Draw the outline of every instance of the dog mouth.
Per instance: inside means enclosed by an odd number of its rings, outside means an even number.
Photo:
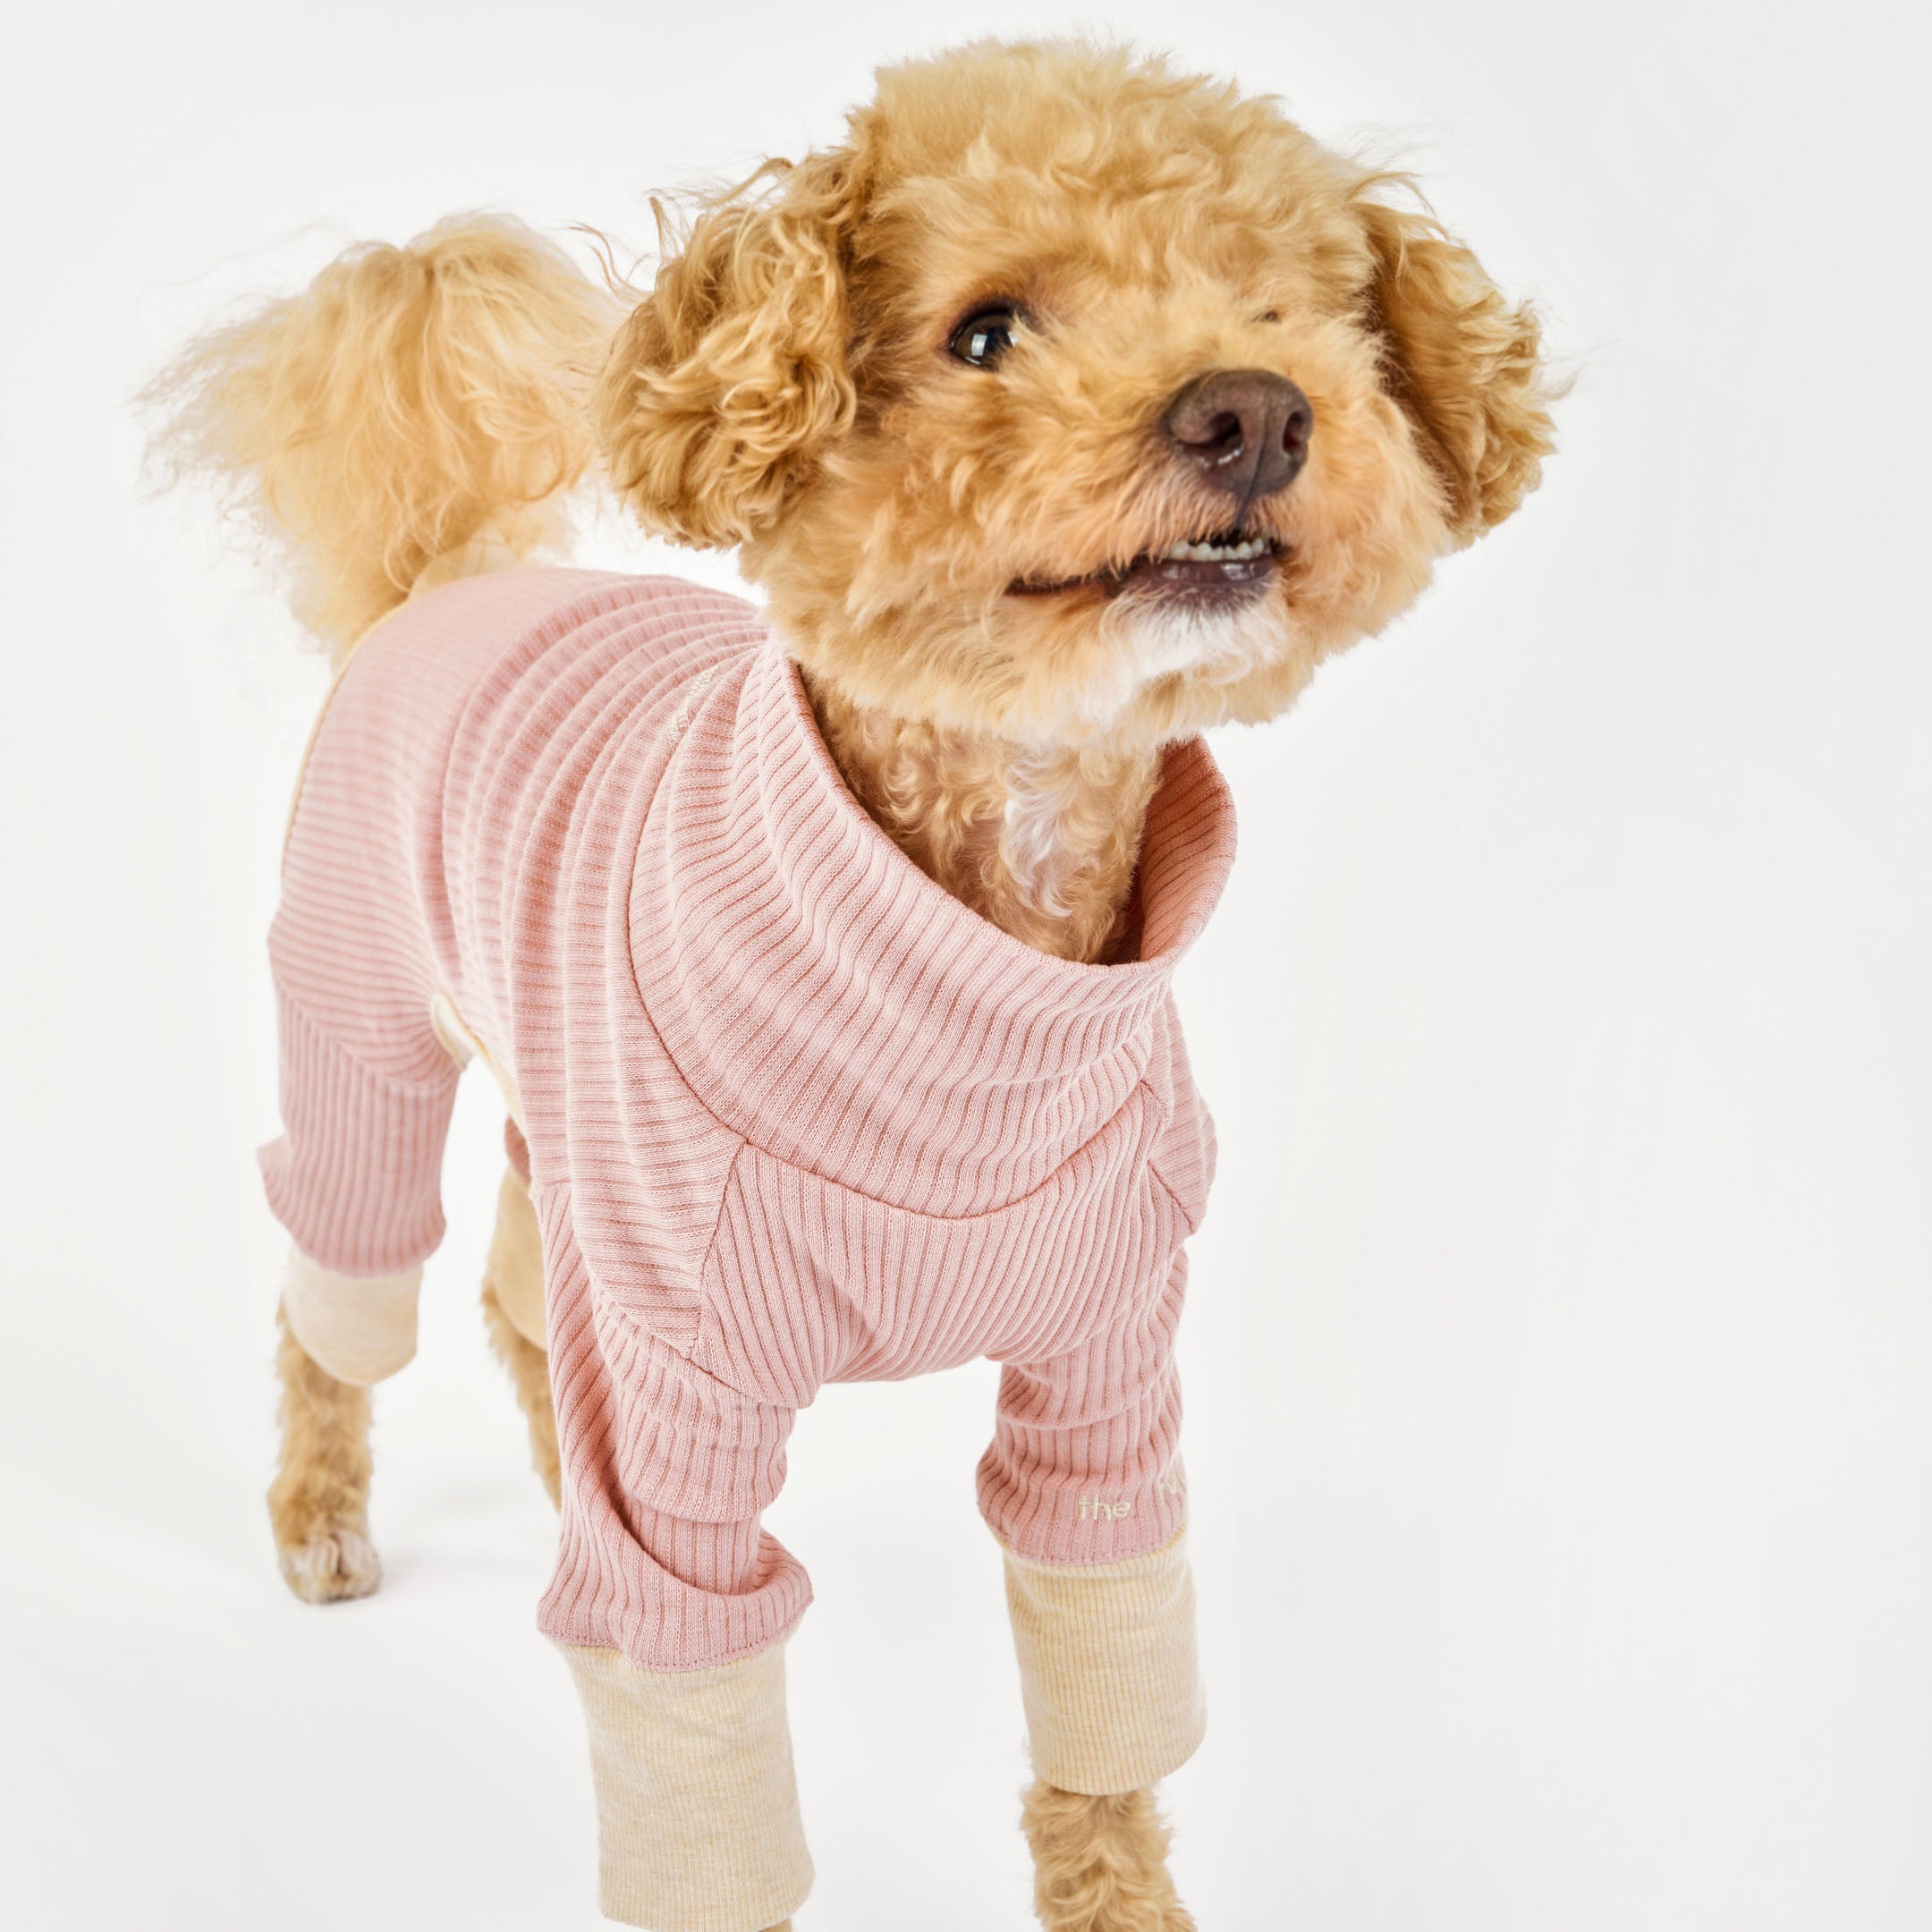
[[[1163,550],[1143,552],[1124,566],[1056,581],[1021,577],[1008,585],[1009,595],[1049,596],[1092,588],[1111,597],[1129,593],[1156,600],[1208,606],[1238,603],[1264,591],[1291,552],[1273,537],[1230,530],[1201,539],[1182,540]]]

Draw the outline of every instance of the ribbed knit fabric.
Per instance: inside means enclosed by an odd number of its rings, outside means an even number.
[[[337,1381],[367,1387],[400,1371],[416,1354],[418,1302],[422,1275],[420,1265],[391,1275],[350,1277],[322,1267],[296,1248],[291,1251],[283,1279],[282,1306],[291,1331],[306,1353]]]
[[[741,1594],[689,1602],[627,1527],[638,1505],[690,1522],[741,1526],[777,1493],[791,1415],[826,1380],[901,1377],[990,1354],[1006,1364],[980,1500],[1002,1541],[1035,1561],[1110,1563],[1161,1547],[1183,1521],[1171,1347],[1185,1269],[1180,1246],[1205,1205],[1213,1140],[1182,1050],[1170,976],[1219,894],[1233,843],[1226,790],[1198,742],[1171,752],[1149,815],[1141,864],[1142,957],[1106,967],[1050,959],[994,928],[920,873],[858,807],[824,750],[794,666],[741,601],[669,580],[516,570],[456,581],[410,604],[360,648],[316,734],[292,829],[271,951],[282,1004],[284,1134],[264,1156],[271,1199],[304,1254],[347,1275],[397,1275],[423,1259],[441,1236],[437,1169],[458,1068],[438,1038],[431,1005],[445,999],[520,1097],[545,1247],[554,1378],[569,1484],[562,1555],[543,1621],[560,1640],[618,1646],[647,1668],[711,1665],[772,1642],[804,1607],[804,1580],[774,1545]]]
[[[710,1670],[651,1674],[638,1672],[613,1651],[563,1647],[587,1716],[599,1812],[600,1904],[606,1917],[664,1932],[764,1932],[789,1918],[806,1900],[814,1876],[801,1819],[784,1711],[783,1645],[775,1645],[752,1657]]]
[[[1038,1775],[1061,1790],[1094,1795],[1125,1793],[1150,1786],[1189,1760],[1202,1741],[1207,1714],[1198,1671],[1192,1580],[1182,1534],[1161,1550],[1115,1563],[1077,1567],[1034,1563],[1008,1552],[1005,1558],[1007,1597],[1027,1715],[1033,1767]]]
[[[1108,967],[1053,960],[996,928],[924,876],[858,806],[824,749],[796,668],[748,605],[673,580],[520,570],[462,580],[413,599],[359,647],[315,735],[291,830],[271,953],[281,1005],[284,1136],[263,1154],[270,1200],[305,1257],[347,1277],[393,1276],[423,1260],[442,1234],[437,1171],[461,1058],[479,1051],[517,1112],[540,1233],[564,1495],[559,1556],[540,1622],[562,1645],[620,1653],[641,1672],[708,1670],[768,1650],[809,1600],[803,1571],[758,1522],[782,1484],[792,1417],[827,1380],[900,1377],[987,1355],[1004,1363],[994,1440],[979,1470],[982,1513],[1010,1552],[1034,1564],[1115,1565],[1166,1548],[1185,1520],[1173,1342],[1186,1277],[1182,1243],[1202,1214],[1214,1159],[1211,1125],[1192,1086],[1171,992],[1173,969],[1214,907],[1233,855],[1232,807],[1199,742],[1171,750],[1149,813],[1140,867],[1140,955]]]

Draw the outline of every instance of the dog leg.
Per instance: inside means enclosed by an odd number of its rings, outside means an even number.
[[[368,1388],[340,1382],[310,1360],[295,1338],[279,1309],[277,1368],[281,1386],[282,1450],[279,1469],[268,1493],[268,1505],[283,1575],[294,1594],[307,1602],[320,1603],[364,1597],[376,1589],[381,1579],[381,1565],[368,1534],[367,1505],[372,1470],[369,1437],[371,1401]]]
[[[482,1294],[486,1322],[494,1351],[508,1370],[529,1428],[532,1462],[554,1505],[560,1504],[560,1458],[546,1349],[536,1338],[543,1334],[544,1290],[540,1238],[527,1184],[513,1166],[504,1174]]]
[[[1037,1864],[1036,1910],[1046,1932],[1194,1932],[1194,1922],[1176,1896],[1165,1861],[1170,1838],[1149,1789],[1118,1796],[1089,1796],[1064,1792],[1039,1781],[1025,1798],[1022,1824]]]

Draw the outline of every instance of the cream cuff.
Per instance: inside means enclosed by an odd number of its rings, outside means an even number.
[[[1109,1564],[1080,1566],[1041,1563],[1005,1551],[1006,1589],[1036,1775],[1063,1791],[1092,1795],[1124,1793],[1147,1787],[1187,1762],[1205,1735],[1205,1706],[1197,1661],[1193,1588],[1183,1531],[1154,1554]]]
[[[395,1374],[412,1359],[416,1350],[418,1297],[423,1271],[419,1265],[403,1273],[377,1277],[349,1276],[326,1268],[292,1248],[283,1278],[282,1304],[292,1333],[309,1358],[339,1382],[367,1386]]]
[[[599,1903],[606,1917],[657,1932],[763,1932],[788,1919],[804,1902],[814,1879],[799,1810],[785,1707],[783,1644],[722,1666],[690,1672],[642,1672],[616,1650],[560,1645],[585,1707],[599,1823]]]

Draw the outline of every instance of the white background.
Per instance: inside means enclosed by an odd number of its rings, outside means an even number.
[[[318,1612],[284,1595],[267,1535],[275,1230],[251,1163],[275,1123],[265,931],[286,790],[323,678],[277,604],[191,504],[143,504],[127,394],[182,337],[246,294],[289,289],[351,238],[400,238],[469,205],[649,238],[644,191],[715,180],[833,136],[875,63],[971,34],[1102,24],[1275,92],[1318,134],[1410,162],[1505,286],[1537,296],[1580,377],[1543,493],[1274,728],[1217,740],[1242,816],[1242,860],[1181,995],[1224,1154],[1182,1340],[1212,1738],[1172,1788],[1183,1885],[1206,1932],[1906,1932],[1932,1924],[1932,1082],[1928,765],[1926,13],[1922,5],[1372,0],[1313,6],[814,4],[182,4],[10,9],[0,42],[0,572],[4,1332],[0,1346],[0,1924],[19,1928],[591,1928],[592,1817],[584,1748],[564,1670],[533,1629],[551,1530],[473,1304],[497,1165],[493,1096],[467,1090],[446,1173],[451,1236],[429,1271],[421,1359],[381,1394],[375,1522],[389,1579],[371,1602]],[[1028,1923],[1020,1718],[992,1546],[971,1503],[992,1390],[985,1368],[900,1387],[831,1390],[802,1421],[774,1526],[812,1570],[819,1599],[792,1646],[794,1727],[819,1877],[809,1932],[977,1932]],[[589,555],[661,563],[610,528]]]

